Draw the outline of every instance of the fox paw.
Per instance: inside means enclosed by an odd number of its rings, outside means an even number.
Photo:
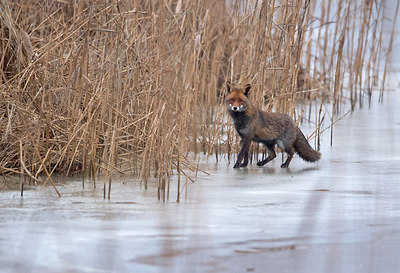
[[[247,163],[244,163],[240,164],[240,167],[247,167],[248,164]]]
[[[257,164],[257,166],[262,166],[266,164],[262,161],[258,161]]]
[[[240,164],[238,163],[237,163],[232,167],[235,168],[240,168]]]
[[[288,168],[288,165],[284,163],[279,167],[284,168]]]

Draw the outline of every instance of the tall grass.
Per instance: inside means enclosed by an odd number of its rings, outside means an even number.
[[[129,173],[141,177],[146,188],[148,177],[159,177],[159,198],[169,198],[170,177],[174,172],[178,177],[178,202],[183,183],[197,171],[196,154],[232,157],[237,145],[237,138],[223,107],[224,85],[226,80],[245,83],[250,82],[253,86],[252,100],[260,107],[289,114],[297,120],[311,118],[313,112],[317,113],[314,120],[318,141],[325,115],[325,102],[332,101],[331,129],[343,101],[349,99],[351,105],[361,104],[375,84],[385,80],[379,78],[380,61],[386,53],[382,38],[383,2],[375,0],[361,2],[348,0],[328,1],[291,1],[287,0],[197,1],[177,0],[155,1],[50,1],[0,0],[0,82],[0,171],[3,175],[20,174],[36,182],[52,184],[51,176],[55,173],[70,175],[80,172],[84,182],[89,178],[96,183],[96,177],[101,174],[105,197],[110,197],[112,175]],[[344,88],[349,90],[349,96],[343,93]],[[258,146],[254,151],[254,157],[259,153]]]

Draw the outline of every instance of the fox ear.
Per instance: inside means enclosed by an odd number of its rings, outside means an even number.
[[[251,85],[249,84],[247,84],[244,89],[244,95],[247,96],[248,96],[251,88]]]
[[[230,93],[231,91],[232,85],[229,80],[228,82],[227,80],[226,84],[227,92]]]

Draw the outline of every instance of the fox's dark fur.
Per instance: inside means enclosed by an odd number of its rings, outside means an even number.
[[[261,143],[268,149],[268,157],[256,164],[261,167],[275,158],[276,154],[274,150],[275,145],[288,154],[288,159],[280,166],[286,169],[289,165],[295,152],[297,152],[302,159],[309,162],[314,162],[320,159],[321,155],[320,152],[314,150],[310,145],[301,131],[288,115],[279,113],[271,113],[260,110],[251,103],[248,98],[251,87],[249,84],[242,88],[233,87],[231,83],[227,82],[227,95],[225,99],[228,111],[233,119],[235,127],[242,140],[242,147],[235,164],[234,168],[244,167],[248,165],[248,154],[250,145],[252,141]]]

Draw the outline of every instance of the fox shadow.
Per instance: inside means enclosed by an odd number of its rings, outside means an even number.
[[[243,174],[249,174],[257,172],[261,169],[263,174],[268,175],[276,174],[280,173],[293,174],[291,175],[298,174],[302,174],[311,172],[319,170],[319,169],[318,165],[300,167],[295,167],[281,168],[279,164],[274,164],[262,166],[261,167],[256,165],[257,164],[252,164],[248,166],[243,168],[239,168],[236,170]]]
[[[289,168],[286,168],[286,172],[289,174],[301,174],[308,173],[319,170],[318,166],[313,166],[311,167],[303,167],[305,168],[291,170],[289,166]]]

